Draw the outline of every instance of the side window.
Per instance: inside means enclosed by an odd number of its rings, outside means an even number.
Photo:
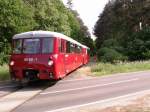
[[[70,45],[70,52],[73,53],[75,52],[75,46],[72,42]]]
[[[86,49],[86,54],[90,55],[88,54],[90,54],[90,49]]]
[[[76,53],[78,53],[78,45],[76,45],[75,48]]]
[[[43,38],[42,47],[42,53],[52,53],[53,51],[53,38]]]
[[[64,40],[61,39],[59,42],[59,50],[62,54],[64,51]]]
[[[75,45],[75,53],[78,53],[78,45]]]
[[[79,46],[76,47],[76,52],[79,53],[81,53],[81,47]]]
[[[18,40],[13,40],[13,53],[18,54],[22,53],[21,52],[22,46],[22,40],[16,39]]]
[[[69,53],[70,53],[70,42],[67,41],[66,46],[66,52]]]
[[[80,45],[79,50],[81,54],[82,52],[82,47]]]

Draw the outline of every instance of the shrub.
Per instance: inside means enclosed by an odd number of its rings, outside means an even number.
[[[97,56],[98,56],[98,60],[104,62],[116,63],[120,61],[124,61],[127,60],[127,57],[116,51],[116,50],[105,47],[103,48],[102,48],[98,51]]]
[[[149,28],[145,29],[144,29],[139,32],[134,33],[134,35],[132,35],[128,41],[127,45],[127,49],[129,60],[133,61],[138,60],[149,60],[150,58],[150,40],[149,36],[150,34],[150,30],[148,30]]]

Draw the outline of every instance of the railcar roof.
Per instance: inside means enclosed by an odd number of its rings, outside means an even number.
[[[37,37],[35,38],[49,37],[57,37],[61,38],[65,40],[67,40],[73,43],[83,47],[85,48],[89,48],[88,47],[80,43],[65,35],[57,32],[45,31],[28,31],[30,32],[26,32],[14,35],[13,38],[14,39],[29,38],[33,38]]]

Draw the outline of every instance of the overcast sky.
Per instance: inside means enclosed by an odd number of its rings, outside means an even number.
[[[97,20],[99,15],[103,10],[105,6],[108,1],[109,0],[73,0],[73,5],[75,10],[77,10],[80,15],[80,16],[82,19],[84,23],[89,29],[91,33],[92,33],[94,26]],[[68,0],[63,0],[64,3],[68,2],[66,1]]]

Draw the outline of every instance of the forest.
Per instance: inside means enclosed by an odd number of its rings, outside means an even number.
[[[0,65],[8,62],[11,51],[11,44],[12,36],[15,34],[28,31],[39,30],[43,30],[59,32],[71,37],[76,40],[86,45],[90,48],[90,55],[94,55],[96,50],[96,54],[99,61],[106,62],[111,62],[111,63],[123,61],[137,61],[141,60],[141,61],[150,59],[150,4],[150,0],[109,0],[105,7],[103,12],[100,14],[98,19],[94,27],[94,34],[97,38],[94,44],[92,40],[87,27],[84,24],[77,11],[72,9],[72,0],[68,0],[67,6],[65,6],[61,0],[12,0],[14,1],[6,0],[0,0],[0,60]]]
[[[97,37],[96,42],[97,53],[98,59],[99,61],[115,63],[115,62],[126,61],[138,61],[149,60],[150,58],[150,7],[150,0],[110,0],[106,6],[102,14],[99,15],[99,18],[96,23],[94,29],[94,33]]]
[[[88,28],[86,27],[76,11],[71,9],[69,2],[68,3],[68,7],[64,6],[63,2],[60,0],[0,0],[0,65],[7,63],[9,59],[9,55],[11,54],[11,44],[12,36],[18,33],[29,31],[38,30],[43,30],[59,32],[71,37],[79,42],[88,46],[92,49],[93,49],[93,42],[91,38],[89,37],[91,36],[89,32],[88,33]]]

